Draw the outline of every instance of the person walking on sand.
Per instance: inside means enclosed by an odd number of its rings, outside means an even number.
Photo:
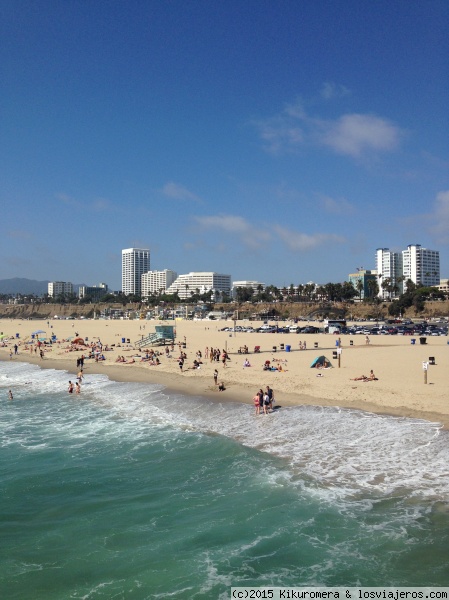
[[[214,379],[214,384],[217,385],[218,383],[218,371],[219,370],[215,369],[213,377]]]

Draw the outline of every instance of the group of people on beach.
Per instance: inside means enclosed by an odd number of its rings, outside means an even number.
[[[255,415],[259,415],[262,411],[264,415],[273,410],[273,403],[275,402],[273,389],[267,384],[265,393],[261,387],[253,398],[253,401],[255,409]]]

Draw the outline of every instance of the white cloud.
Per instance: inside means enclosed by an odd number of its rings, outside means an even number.
[[[302,129],[288,120],[281,117],[278,117],[264,121],[260,121],[258,125],[260,136],[264,144],[264,149],[271,153],[276,154],[282,151],[288,151],[298,146],[304,141],[304,137]]]
[[[220,229],[228,233],[249,233],[251,229],[250,225],[246,220],[239,216],[225,215],[219,215],[217,216],[199,217],[195,217],[195,220],[206,229]]]
[[[346,155],[357,159],[362,157],[366,154],[390,152],[396,149],[400,143],[404,133],[397,125],[385,118],[370,114],[361,114],[357,113],[345,114],[333,120],[307,115],[302,100],[298,100],[294,103],[286,105],[282,112],[270,118],[254,122],[257,128],[265,150],[277,154],[284,152],[290,152],[306,145],[313,145],[327,148],[338,154]],[[323,93],[328,97],[350,93],[344,87],[333,84],[325,84]]]
[[[163,186],[162,191],[163,194],[168,197],[177,200],[181,200],[183,201],[188,200],[198,202],[200,201],[200,198],[195,194],[191,192],[183,186],[172,182],[168,182]]]
[[[348,201],[344,198],[338,198],[336,199],[326,195],[318,195],[319,201],[326,212],[334,214],[341,214],[346,215],[351,214],[355,212],[355,207]]]
[[[329,147],[339,154],[345,154],[357,158],[367,152],[375,151],[381,152],[394,150],[399,144],[401,137],[401,130],[388,120],[373,115],[361,114],[347,114],[334,121],[323,122],[320,126],[324,132],[319,136],[321,143]]]
[[[324,82],[321,89],[320,94],[323,99],[328,100],[336,98],[341,98],[350,95],[350,90],[346,87],[342,85],[331,82]]]
[[[318,233],[310,235],[305,233],[295,232],[279,225],[275,225],[274,230],[280,238],[291,251],[305,251],[313,249],[326,244],[343,243],[346,241],[344,237],[334,234]]]
[[[196,222],[205,230],[220,230],[227,234],[234,234],[238,236],[243,244],[251,248],[256,249],[265,246],[269,242],[283,242],[286,247],[291,251],[300,252],[309,250],[325,244],[334,243],[343,243],[346,241],[344,237],[333,234],[322,233],[310,234],[292,231],[280,225],[272,223],[268,226],[261,224],[250,223],[240,216],[224,215],[201,217],[195,217]]]

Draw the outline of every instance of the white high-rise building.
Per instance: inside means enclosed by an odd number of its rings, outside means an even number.
[[[54,298],[55,298],[61,295],[73,295],[73,284],[70,282],[55,281],[57,282],[48,282],[48,296]]]
[[[406,291],[406,281],[410,280],[418,286],[438,286],[440,282],[440,262],[439,251],[425,249],[418,244],[410,245],[400,253],[391,252],[388,248],[377,249],[376,254],[376,266],[378,274],[379,292],[379,296],[383,298],[393,298]],[[389,279],[392,285],[397,287],[394,291],[390,291],[386,288],[382,288],[382,283]]]
[[[383,298],[393,298],[402,292],[402,283],[397,281],[402,275],[402,256],[400,253],[392,252],[387,248],[380,248],[376,250],[376,266],[379,290],[379,296]],[[387,280],[389,279],[392,285],[397,285],[398,287],[397,291],[392,292],[381,285]]]
[[[132,294],[141,295],[141,278],[143,274],[149,271],[150,267],[150,253],[149,249],[130,248],[122,250],[122,291],[124,295]]]
[[[213,291],[213,297],[216,298],[224,293],[229,295],[231,291],[231,276],[212,272],[190,272],[189,274],[179,275],[172,285],[167,289],[167,293],[171,294],[177,292],[181,300],[189,298],[198,291],[201,295],[209,291]]]
[[[152,293],[164,293],[178,277],[177,273],[168,269],[160,271],[149,271],[142,275],[141,284],[141,297],[146,298]]]
[[[414,245],[409,245],[406,250],[402,250],[403,272],[405,280],[409,279],[418,285],[429,286],[439,286],[440,282],[440,262],[439,251],[436,251],[423,248],[418,244]]]

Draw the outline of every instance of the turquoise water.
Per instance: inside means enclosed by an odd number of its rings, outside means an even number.
[[[228,598],[230,586],[381,585],[449,585],[449,436],[437,424],[332,408],[308,407],[281,408],[271,415],[255,417],[251,405],[223,405],[193,397],[168,394],[161,386],[112,382],[100,375],[88,376],[80,396],[66,394],[68,374],[25,364],[0,362],[0,509],[0,599],[67,599]],[[13,402],[6,400],[9,388],[15,393]]]

